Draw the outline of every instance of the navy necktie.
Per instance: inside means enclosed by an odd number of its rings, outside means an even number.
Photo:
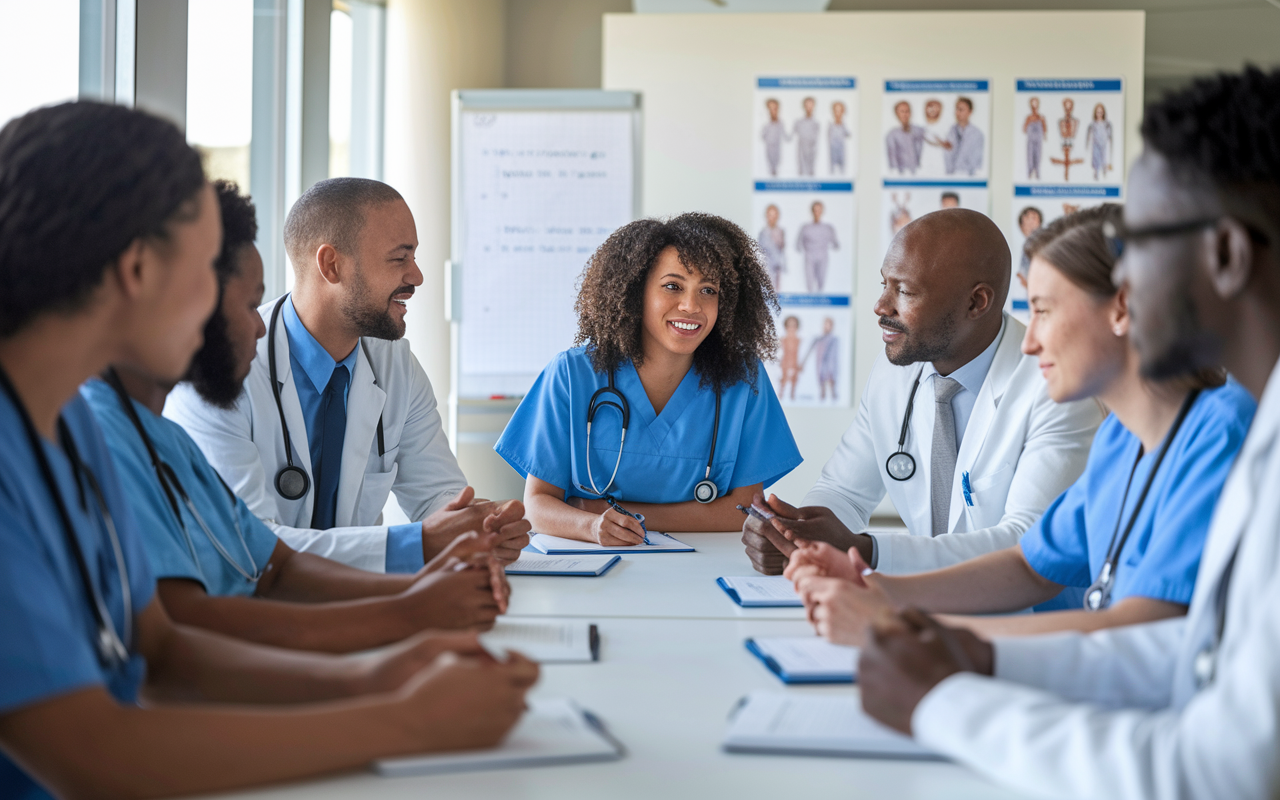
[[[321,406],[321,442],[319,464],[315,466],[316,491],[311,528],[324,530],[334,527],[338,487],[341,469],[346,422],[345,395],[349,379],[347,366],[339,365],[334,370],[324,393]]]

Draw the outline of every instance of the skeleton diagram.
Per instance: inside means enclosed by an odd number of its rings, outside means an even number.
[[[1083,159],[1072,159],[1071,156],[1074,140],[1078,132],[1079,122],[1073,115],[1074,103],[1071,98],[1064,98],[1063,103],[1064,116],[1058,122],[1059,133],[1062,139],[1063,158],[1051,157],[1050,162],[1064,167],[1064,181],[1069,181],[1070,165],[1083,163]]]

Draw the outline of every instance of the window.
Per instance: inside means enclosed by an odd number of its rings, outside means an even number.
[[[385,7],[375,0],[334,0],[330,20],[329,95],[329,177],[353,176],[382,179],[382,138],[385,31]]]
[[[186,119],[188,140],[200,151],[208,177],[234,180],[246,193],[250,186],[250,146],[252,135],[253,91],[253,41],[254,9],[253,0],[189,0],[188,14],[187,85]]]
[[[352,66],[353,24],[349,2],[334,2],[330,18],[329,95],[329,177],[351,176],[352,88]]]
[[[3,12],[4,22],[0,27],[0,75],[5,75],[4,88],[0,92],[0,125],[36,107],[76,99],[79,93],[80,0],[42,0],[38,2],[7,2]]]

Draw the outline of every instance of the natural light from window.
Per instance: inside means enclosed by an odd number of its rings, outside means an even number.
[[[4,82],[0,94],[0,125],[36,107],[76,99],[79,87],[79,0],[0,0],[0,73]]]
[[[329,177],[342,177],[351,175],[352,86],[353,70],[353,21],[346,3],[335,2],[331,17],[330,40],[329,117],[329,136],[330,140]]]
[[[233,180],[247,193],[249,185],[249,152],[252,133],[253,49],[253,0],[189,0],[188,26],[187,103],[187,139],[200,151],[208,177]]]

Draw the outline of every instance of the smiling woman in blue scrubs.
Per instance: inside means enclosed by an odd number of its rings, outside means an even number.
[[[724,531],[740,529],[742,516],[736,507],[795,468],[802,460],[760,359],[772,356],[776,343],[772,315],[777,300],[751,238],[734,224],[709,214],[684,214],[668,221],[640,220],[615,231],[593,256],[584,273],[576,307],[579,317],[578,347],[559,354],[541,374],[513,416],[494,449],[526,479],[525,512],[535,531],[609,545],[634,545],[643,542],[646,531]]]
[[[1112,203],[1059,219],[1032,236],[1025,248],[1032,259],[1028,283],[1032,318],[1022,348],[1037,357],[1051,396],[1057,403],[1094,396],[1112,411],[1095,435],[1084,474],[1055,500],[1015,546],[943,569],[906,576],[865,575],[860,560],[822,544],[805,545],[787,567],[820,633],[839,643],[860,645],[869,619],[886,607],[916,606],[926,611],[993,615],[1039,605],[1035,614],[950,617],[949,622],[989,636],[1094,630],[1184,615],[1191,598],[1213,510],[1257,407],[1247,390],[1217,371],[1159,381],[1140,374],[1138,354],[1128,339],[1129,319],[1125,293],[1113,286],[1114,244],[1104,239],[1104,223],[1121,224],[1121,207]]]

